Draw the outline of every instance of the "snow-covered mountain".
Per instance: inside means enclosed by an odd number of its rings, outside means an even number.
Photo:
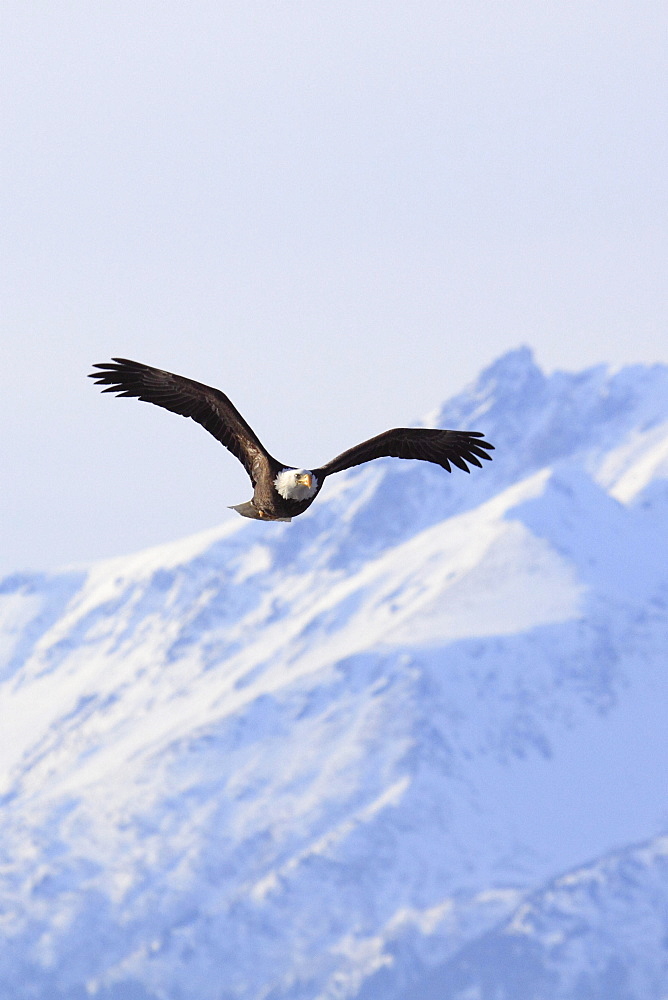
[[[219,529],[138,554],[50,575],[16,574],[0,582],[0,928],[0,998],[27,1000],[423,1000],[659,1000],[668,994],[668,556],[668,367],[658,366],[544,375],[525,348],[504,356],[425,423],[484,431],[497,448],[493,462],[467,476],[418,463],[386,461],[329,480],[316,505],[292,525],[229,520]]]

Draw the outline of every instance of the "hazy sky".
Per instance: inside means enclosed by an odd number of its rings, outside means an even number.
[[[1,152],[0,237],[2,351],[0,569],[41,568],[126,552],[238,517],[225,507],[251,497],[242,466],[193,423],[135,401],[102,396],[85,377],[91,363],[126,355],[224,388],[279,460],[317,466],[356,441],[426,414],[503,351],[529,342],[542,366],[574,369],[597,362],[668,361],[666,316],[668,7],[662,2],[475,0],[223,2],[4,0],[0,7]]]

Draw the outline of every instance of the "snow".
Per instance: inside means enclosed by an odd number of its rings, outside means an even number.
[[[668,750],[665,733],[668,594],[667,521],[668,369],[659,366],[543,375],[524,348],[496,361],[470,388],[443,406],[433,423],[482,430],[497,446],[494,462],[468,476],[411,463],[379,462],[334,478],[308,513],[288,526],[235,522],[151,550],[48,576],[15,574],[0,583],[0,793],[4,805],[0,859],[0,995],[15,998],[181,1000],[532,996],[613,997],[611,982],[624,982],[625,998],[660,999],[668,990],[664,959]]]
[[[599,470],[597,481],[622,503],[630,503],[652,480],[660,478],[668,479],[668,420],[647,430],[637,430],[628,435],[622,444],[607,455]]]
[[[0,661],[4,664],[11,663],[26,627],[38,614],[41,606],[40,597],[34,593],[13,593],[3,601],[0,611]]]

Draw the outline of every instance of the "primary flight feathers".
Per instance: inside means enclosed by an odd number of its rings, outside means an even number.
[[[112,363],[93,365],[97,370],[88,376],[106,387],[103,391],[140,399],[192,419],[199,423],[239,459],[252,480],[255,492],[251,501],[234,507],[242,516],[270,520],[289,520],[307,509],[321,488],[326,476],[381,457],[425,460],[436,464],[451,472],[451,464],[469,473],[468,465],[482,466],[480,459],[490,460],[493,446],[484,440],[482,433],[438,429],[398,428],[386,431],[349,449],[326,464],[314,470],[296,469],[279,462],[269,454],[253,431],[226,395],[219,390],[190,379],[126,359],[114,358]]]

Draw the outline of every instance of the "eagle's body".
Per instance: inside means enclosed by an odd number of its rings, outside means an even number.
[[[251,501],[232,507],[243,516],[270,521],[288,521],[307,510],[319,492],[327,476],[383,456],[431,461],[451,472],[451,463],[469,473],[468,463],[481,467],[480,458],[490,460],[488,452],[494,447],[485,441],[481,433],[419,428],[394,428],[353,447],[326,464],[313,470],[297,469],[279,462],[268,453],[253,431],[225,394],[216,389],[190,379],[125,359],[115,358],[112,363],[95,365],[99,370],[89,376],[106,387],[103,391],[139,398],[193,419],[204,427],[242,462],[252,481],[254,492]]]
[[[236,505],[231,508],[243,516],[259,519],[288,521],[302,513],[311,505],[323,483],[312,473],[306,470],[288,468],[271,459],[269,467],[261,470],[258,478],[254,485],[253,499],[243,504]],[[297,481],[300,476],[302,481]]]

